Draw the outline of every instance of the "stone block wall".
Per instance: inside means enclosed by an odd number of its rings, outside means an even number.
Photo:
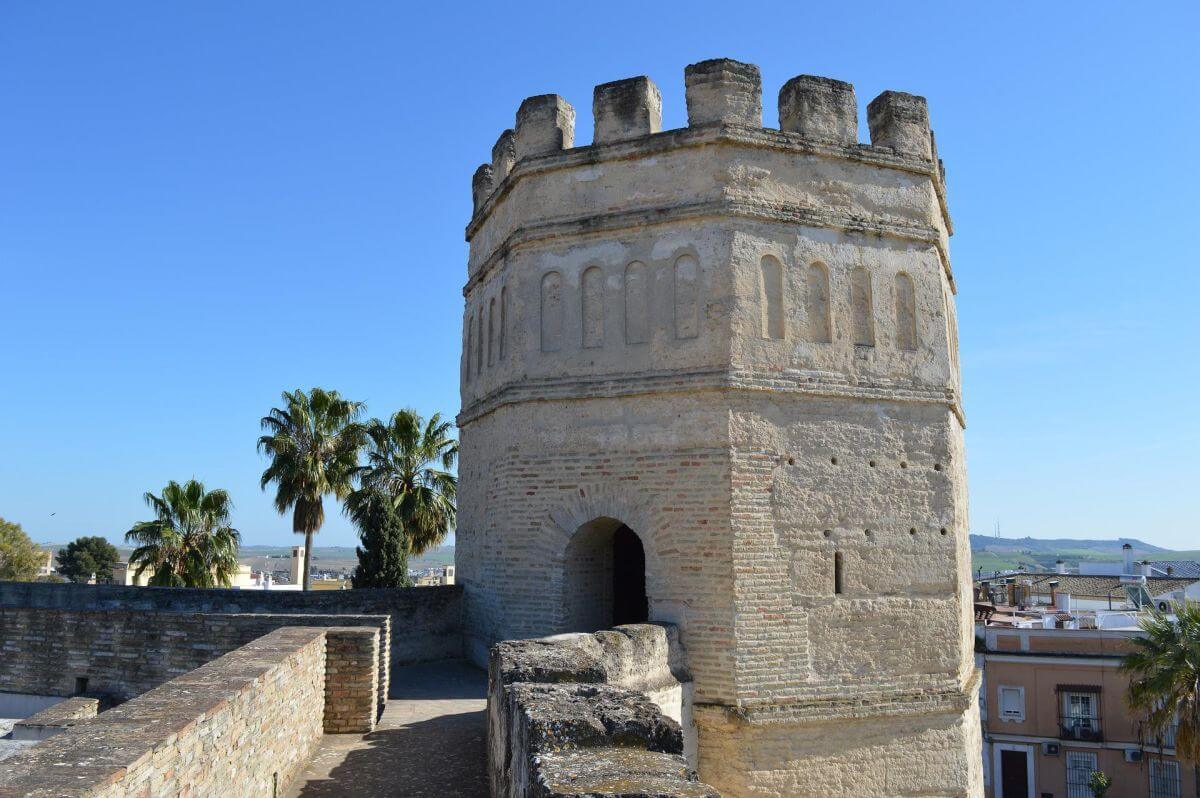
[[[489,666],[488,719],[488,766],[493,798],[569,798],[581,796],[712,798],[720,793],[699,781],[685,754],[685,730],[679,719],[690,725],[690,713],[686,707],[690,677],[682,668],[674,628],[666,625],[629,625],[593,634],[573,634],[532,640],[503,642],[492,648]]]
[[[373,659],[380,690],[375,698],[381,710],[390,680],[387,659],[390,618],[386,615],[292,615],[161,612],[134,610],[73,610],[0,607],[0,691],[68,696],[81,692],[104,695],[116,703],[127,701],[279,628],[291,626],[362,627],[383,656]]]
[[[322,718],[326,697],[326,645],[327,629],[307,627],[281,628],[96,717],[66,730],[8,761],[0,779],[0,798],[87,796],[94,798],[120,798],[152,795],[237,796],[274,796],[284,789],[310,756],[323,731]]]
[[[338,591],[285,591],[127,587],[111,585],[0,582],[0,607],[34,608],[72,610],[134,610],[185,613],[304,615],[389,615],[393,631],[388,657],[391,666],[462,657],[462,587],[457,585],[399,589],[362,589]]]

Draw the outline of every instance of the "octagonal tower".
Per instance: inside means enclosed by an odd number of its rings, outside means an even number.
[[[556,94],[527,98],[475,177],[463,341],[458,579],[465,586],[468,653],[480,663],[494,641],[600,628],[643,619],[677,624],[692,677],[701,777],[730,796],[981,796],[963,432],[944,182],[923,97],[886,91],[867,106],[871,145],[857,141],[858,109],[852,85],[807,75],[789,80],[779,94],[780,130],[763,128],[759,70],[753,65],[714,59],[685,69],[688,128],[662,131],[660,92],[646,76],[600,85],[593,96],[594,141],[574,148],[575,109]]]

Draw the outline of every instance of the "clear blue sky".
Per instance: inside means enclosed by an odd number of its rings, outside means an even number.
[[[322,385],[366,401],[378,416],[403,406],[455,414],[470,177],[525,96],[556,91],[577,106],[579,143],[589,141],[591,88],[596,83],[648,73],[663,91],[665,126],[684,125],[683,67],[703,58],[727,56],[762,66],[767,125],[777,124],[774,97],[786,78],[806,72],[854,82],[861,106],[886,88],[926,94],[949,176],[965,384],[972,529],[1012,536],[1135,536],[1166,546],[1200,548],[1197,392],[1200,73],[1196,3],[841,4],[619,3],[506,5],[271,2],[79,2],[0,4],[0,515],[19,522],[39,541],[102,533],[114,540],[146,513],[140,494],[193,476],[231,491],[246,543],[288,544],[294,537],[259,489],[258,420],[284,389]],[[319,542],[351,545],[354,533],[334,506]]]

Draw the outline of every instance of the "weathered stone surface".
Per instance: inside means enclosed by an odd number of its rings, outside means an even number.
[[[552,154],[573,147],[575,112],[573,107],[559,96],[550,94],[527,98],[518,109],[514,146],[516,159]]]
[[[661,130],[661,96],[657,87],[649,78],[642,76],[599,85],[595,87],[593,101],[594,133],[593,143],[611,143],[656,133]]]
[[[603,748],[565,751],[539,755],[535,767],[532,795],[547,798],[719,798],[720,794],[713,788],[698,781],[681,756],[630,748]]]
[[[14,724],[11,733],[12,740],[41,740],[46,739],[77,723],[93,718],[98,714],[101,708],[102,700],[96,697],[76,696],[60,702]]]
[[[796,133],[811,139],[845,145],[857,144],[857,105],[853,86],[848,83],[818,76],[801,75],[789,80],[780,91],[779,98],[780,131]]]
[[[684,684],[675,678],[673,668],[686,680],[675,630],[668,626],[636,624],[596,633],[561,635],[540,640],[508,641],[493,646],[489,670],[488,721],[488,764],[493,796],[515,798],[535,795],[582,794],[570,790],[596,789],[598,795],[716,795],[712,789],[699,784],[687,756],[696,757],[690,703],[684,700]],[[573,759],[546,759],[567,751],[589,752]],[[558,762],[546,770],[545,762]],[[623,789],[625,793],[602,792]]]
[[[712,59],[689,65],[685,70],[686,100],[689,126],[717,122],[758,127],[762,124],[761,77],[758,66],[726,59]]]
[[[933,158],[929,115],[925,98],[901,92],[885,91],[868,104],[868,122],[873,146],[889,147],[900,153],[927,159]]]
[[[662,715],[658,707],[640,693],[611,685],[571,684],[554,685],[517,683],[510,688],[509,699],[521,708],[524,733],[529,752],[533,754],[577,748],[594,748],[610,746],[634,747],[674,754],[683,754],[682,733],[678,723]]]

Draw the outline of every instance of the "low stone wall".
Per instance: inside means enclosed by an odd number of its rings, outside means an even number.
[[[126,701],[281,627],[297,626],[346,627],[367,627],[380,655],[376,659],[379,709],[386,699],[390,675],[387,658],[390,616],[384,615],[225,614],[209,613],[152,612],[136,610],[86,611],[0,607],[0,691],[68,696],[83,692],[107,696],[114,704]]]
[[[58,583],[0,582],[0,607],[52,609],[82,611],[105,610],[134,610],[181,613],[351,615],[387,615],[391,617],[390,663],[394,666],[462,657],[463,653],[462,632],[462,587],[457,585],[398,589],[364,589],[333,591],[281,591],[222,589],[156,588]]]
[[[675,627],[667,625],[631,625],[592,634],[572,634],[532,640],[502,642],[492,648],[489,665],[488,720],[488,763],[492,798],[573,798],[577,796],[637,798],[712,798],[719,795],[715,789],[699,782],[685,755],[685,731],[680,721],[690,727],[690,677],[683,668]]]
[[[94,718],[68,728],[7,761],[0,777],[0,798],[57,796],[100,798],[167,795],[276,797],[305,765],[324,732],[373,730],[375,719],[375,694],[363,683],[376,681],[378,638],[363,628],[280,628]]]
[[[96,717],[100,710],[101,700],[94,697],[77,696],[60,702],[13,725],[10,739],[24,741],[38,741],[46,739],[82,721]]]

